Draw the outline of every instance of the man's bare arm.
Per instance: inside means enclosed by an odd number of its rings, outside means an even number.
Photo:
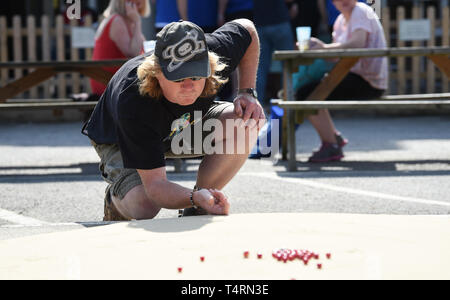
[[[165,166],[152,170],[137,170],[143,184],[146,195],[156,206],[168,209],[181,209],[193,206],[190,199],[192,190],[172,182],[167,179]],[[229,205],[228,201],[223,193],[216,190],[205,189],[195,192],[193,195],[193,201],[195,205],[203,208],[210,214],[226,215],[229,211]]]

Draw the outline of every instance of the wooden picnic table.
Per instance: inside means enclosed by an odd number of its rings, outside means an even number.
[[[77,72],[102,83],[107,84],[112,77],[111,73],[103,69],[103,67],[107,67],[120,66],[128,60],[121,59],[116,60],[81,61],[54,61],[32,62],[10,62],[0,63],[0,69],[4,68],[9,69],[35,69],[27,75],[7,84],[0,88],[0,103],[4,102],[29,89],[36,86],[61,72]]]
[[[450,47],[404,47],[400,48],[366,49],[313,50],[301,51],[298,50],[284,51],[274,51],[273,59],[283,61],[283,100],[292,101],[296,100],[293,88],[292,73],[297,72],[300,65],[305,65],[312,64],[315,59],[339,59],[334,67],[315,89],[305,100],[325,100],[345,77],[360,58],[369,57],[394,57],[417,56],[424,56],[431,60],[449,79],[450,77]],[[304,108],[296,107],[289,109],[285,108],[285,118],[283,118],[282,153],[282,159],[286,160],[289,149],[289,160],[290,164],[289,169],[294,171],[295,154],[295,111]]]
[[[31,73],[10,83],[3,87],[0,87],[0,97],[1,109],[10,109],[14,110],[31,109],[46,109],[73,108],[80,109],[88,107],[95,107],[96,101],[84,102],[64,101],[68,99],[59,99],[63,101],[48,101],[51,99],[41,99],[38,101],[28,101],[25,103],[3,103],[10,99],[23,92],[39,84],[61,72],[77,72],[107,85],[113,75],[102,67],[122,66],[127,60],[125,59],[118,59],[114,60],[81,61],[66,61],[62,62],[54,61],[32,62],[14,62],[0,63],[0,68],[13,69],[35,69]],[[175,172],[182,172],[185,168],[183,161],[175,157],[174,162]]]

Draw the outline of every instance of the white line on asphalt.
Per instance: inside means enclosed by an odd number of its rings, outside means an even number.
[[[12,224],[2,225],[1,224],[0,229],[11,229],[24,228],[45,227],[93,227],[107,225],[115,224],[120,222],[122,221],[93,221],[91,222],[71,222],[55,223],[51,223],[29,224]]]
[[[49,224],[49,223],[29,217],[24,216],[11,211],[5,210],[0,208],[0,219],[13,223],[26,226],[36,226]]]
[[[291,178],[281,177],[274,173],[268,172],[243,172],[238,175],[243,175],[263,178],[272,179],[278,180],[291,183],[300,184],[311,187],[316,188],[326,189],[338,192],[341,192],[382,199],[399,201],[432,205],[437,205],[450,207],[450,203],[441,201],[431,200],[409,197],[399,196],[376,192],[343,187],[322,183],[316,182],[309,180],[298,178]]]

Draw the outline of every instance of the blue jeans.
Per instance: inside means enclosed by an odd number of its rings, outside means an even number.
[[[258,98],[262,104],[265,100],[265,91],[267,82],[267,78],[271,65],[273,52],[276,50],[292,50],[294,46],[294,38],[289,21],[281,24],[257,27],[257,29],[260,41],[260,59],[257,77],[257,88]]]

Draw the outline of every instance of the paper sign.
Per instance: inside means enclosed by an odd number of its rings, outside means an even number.
[[[426,19],[421,19],[417,20],[402,20],[400,23],[399,33],[399,37],[401,41],[418,41],[429,40],[431,37],[431,24],[430,20]]]
[[[71,38],[72,48],[93,48],[95,43],[95,31],[93,28],[87,27],[71,27]]]

